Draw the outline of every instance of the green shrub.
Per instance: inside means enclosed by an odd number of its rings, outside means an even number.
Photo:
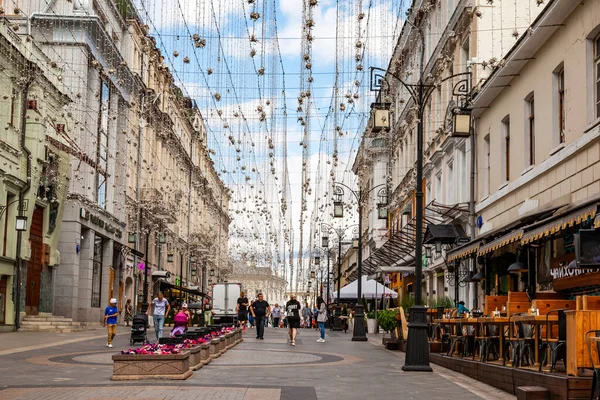
[[[383,310],[378,313],[378,324],[384,331],[391,332],[398,326],[396,318],[397,310]]]
[[[376,317],[376,312],[373,310],[366,312],[367,319],[375,319]]]
[[[402,300],[401,302],[401,306],[404,310],[404,311],[407,316],[410,309],[414,304],[414,299],[413,297],[409,295],[405,295]]]

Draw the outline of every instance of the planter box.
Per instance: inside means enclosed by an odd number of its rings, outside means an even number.
[[[216,338],[215,338],[210,341],[210,357],[213,359],[220,357],[221,353],[220,354],[219,347],[220,339]]]
[[[112,356],[113,362],[113,374],[110,380],[125,380],[156,379],[185,380],[193,374],[190,368],[190,351],[186,351],[179,354],[151,355],[125,355],[117,354]]]
[[[377,333],[377,320],[375,319],[367,319],[367,327],[368,333],[374,334],[372,333]]]
[[[226,340],[225,336],[221,336],[219,339],[219,344],[218,348],[221,355],[225,353],[227,349],[226,348]]]
[[[194,346],[189,349],[190,353],[189,361],[190,369],[193,370],[197,370],[201,368],[203,366],[201,354],[201,350],[202,350],[200,345],[196,345],[198,346]]]
[[[225,335],[225,339],[226,349],[229,350],[233,345],[234,340],[233,339],[233,333],[228,333],[226,334]]]
[[[441,349],[441,342],[430,342],[430,353],[440,353]]]
[[[209,364],[212,360],[210,350],[211,347],[209,343],[204,343],[200,345],[201,349],[201,361],[203,365]]]
[[[385,348],[388,350],[393,350],[397,351],[400,350],[400,344],[398,339],[387,339],[385,343]]]

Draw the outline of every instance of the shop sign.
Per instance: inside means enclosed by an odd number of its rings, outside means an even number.
[[[105,229],[109,233],[114,234],[118,239],[122,238],[122,231],[111,224],[106,222],[102,219],[96,215],[90,214],[90,212],[84,208],[80,208],[80,218],[84,220],[89,221],[93,224],[99,227]]]
[[[598,272],[597,270],[583,269],[570,269],[565,266],[561,266],[563,267],[552,268],[551,273],[553,280],[567,278],[573,276],[577,276],[583,274]]]

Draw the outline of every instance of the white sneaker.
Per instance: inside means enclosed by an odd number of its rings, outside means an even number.
[[[291,344],[293,346],[295,346],[295,341],[292,341]]]
[[[324,339],[319,338],[318,340],[317,338],[317,342],[321,343],[324,342]]]
[[[109,349],[110,348],[113,348],[113,345],[112,344],[108,344]]]

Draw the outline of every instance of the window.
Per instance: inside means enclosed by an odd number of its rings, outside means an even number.
[[[600,34],[594,39],[594,57],[595,79],[595,108],[596,118],[600,118]]]
[[[508,116],[502,120],[502,152],[503,156],[502,161],[502,171],[503,175],[502,177],[502,181],[505,182],[510,180],[510,117]]]
[[[491,168],[490,170],[491,162],[490,157],[491,153],[490,138],[489,134],[484,137],[484,180],[483,185],[484,197],[488,196],[490,192],[490,174]]]
[[[442,197],[442,174],[441,169],[436,175],[435,189],[436,195],[436,200],[439,202],[443,202]]]
[[[534,98],[532,94],[527,101],[528,123],[527,127],[528,135],[528,165],[535,165],[535,123],[534,102]]]
[[[467,36],[467,37],[464,41],[461,47],[461,64],[462,62],[461,68],[458,69],[461,70],[467,71],[468,65],[468,63],[470,59],[470,36]]]
[[[91,307],[101,307],[101,295],[102,273],[103,240],[101,236],[94,236],[94,250],[93,261],[92,282]]]
[[[110,90],[108,85],[106,82],[102,82],[101,86],[99,119],[98,134],[97,157],[97,166],[96,199],[99,206],[106,209],[107,203],[106,199],[107,195],[107,183],[108,151],[108,147],[109,129],[108,124],[109,118],[110,96]]]
[[[446,189],[446,198],[445,202],[449,205],[453,203],[454,201],[454,186],[453,182],[454,168],[453,162],[449,162],[447,165]]]
[[[12,216],[10,212],[12,208],[8,206],[13,203],[18,197],[10,193],[7,193],[4,216],[5,220],[4,221],[4,227],[3,248],[2,255],[6,257],[12,255],[7,253],[7,249],[8,245],[7,245],[10,220],[15,218],[17,214],[13,215]],[[14,204],[13,207],[17,207],[16,209],[18,210],[17,204]]]
[[[565,103],[564,74],[564,69],[562,69],[557,73],[558,95],[558,113],[559,139],[559,143],[565,143],[565,124],[566,116]]]

